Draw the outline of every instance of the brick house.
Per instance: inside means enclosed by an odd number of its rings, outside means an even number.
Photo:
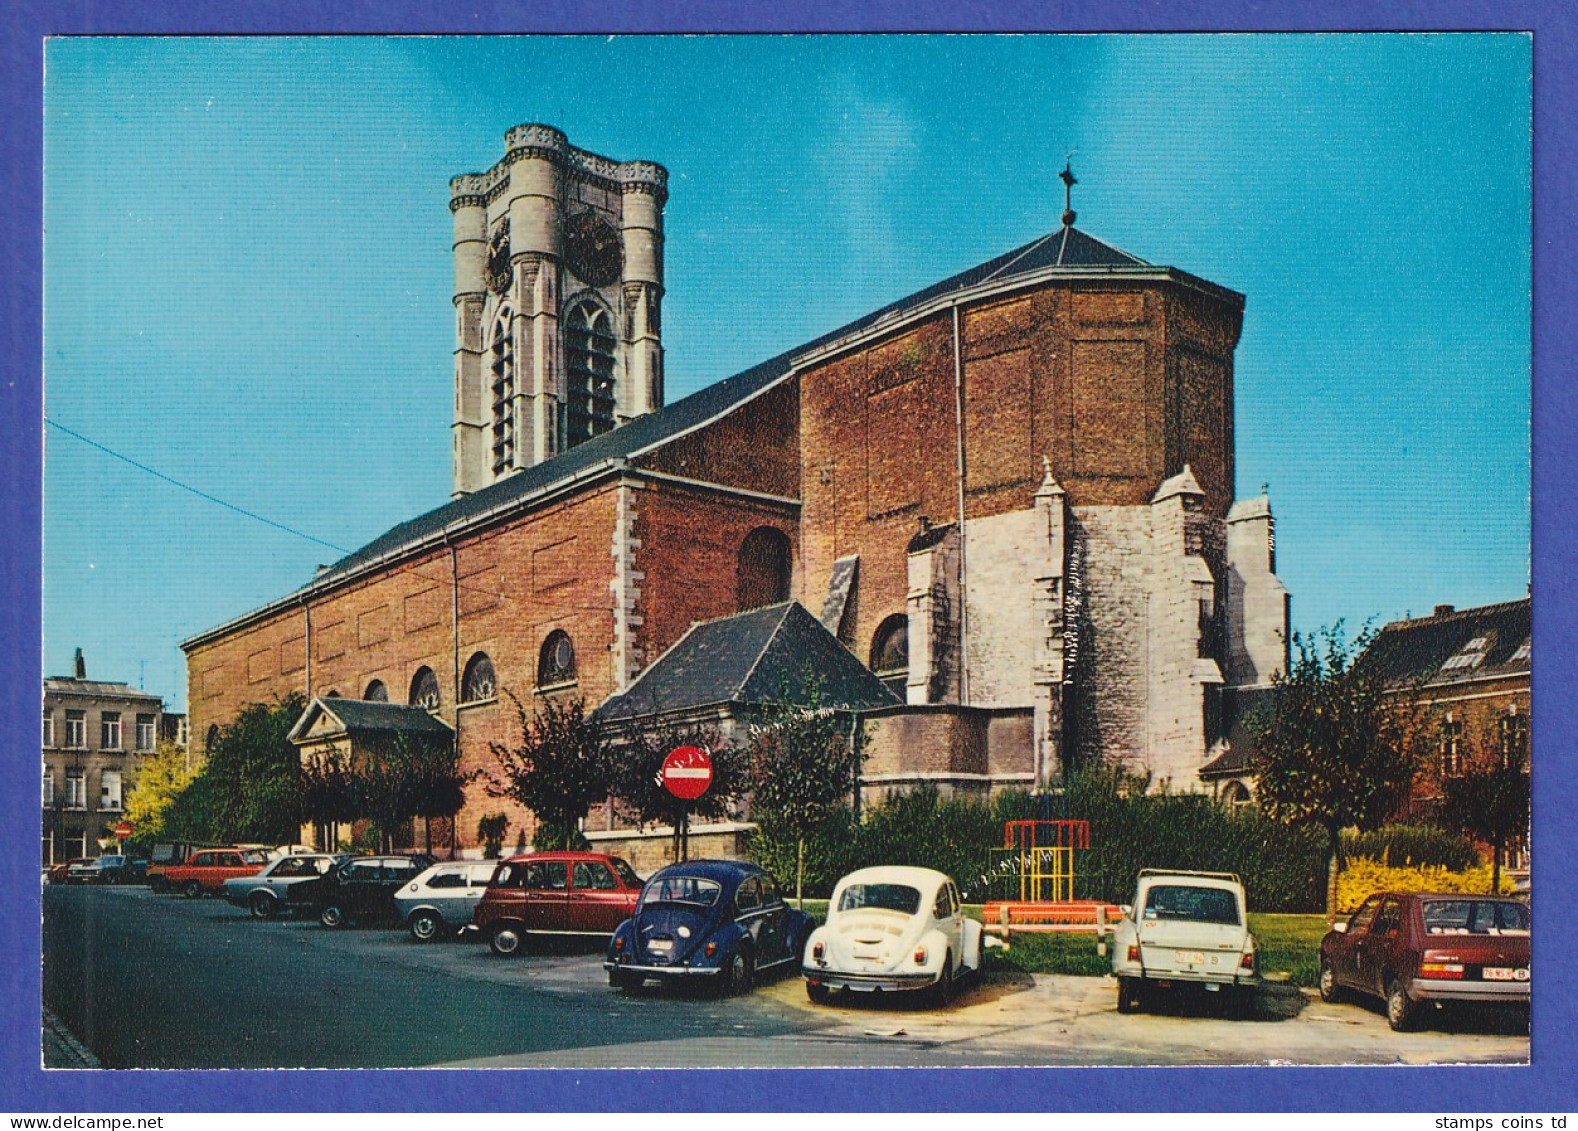
[[[76,650],[73,675],[46,677],[43,681],[42,732],[43,793],[42,862],[46,865],[77,857],[97,855],[123,813],[126,796],[135,785],[139,756],[153,753],[167,726],[162,700],[123,683],[88,679],[81,649]]]
[[[1072,210],[1057,230],[665,407],[662,403],[662,224],[667,172],[648,162],[615,162],[575,148],[549,127],[521,126],[506,135],[507,156],[487,172],[454,179],[456,395],[454,500],[391,530],[292,593],[186,641],[192,733],[197,741],[249,703],[287,692],[425,705],[453,728],[466,768],[486,766],[489,740],[507,740],[513,713],[499,696],[577,695],[593,706],[623,692],[695,623],[795,600],[903,700],[872,712],[872,786],[897,789],[922,780],[965,793],[1049,783],[1070,766],[1096,759],[1122,762],[1181,788],[1203,788],[1198,770],[1224,746],[1223,691],[1260,686],[1287,660],[1287,593],[1275,574],[1269,502],[1233,500],[1233,361],[1244,297],[1186,272],[1145,262],[1075,228]],[[469,845],[480,813],[506,807],[479,794],[458,817],[461,843]],[[529,840],[530,814],[507,814]]]

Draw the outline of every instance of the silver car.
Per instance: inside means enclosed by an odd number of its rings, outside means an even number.
[[[231,903],[248,908],[254,917],[268,920],[286,908],[286,892],[292,885],[322,877],[337,864],[349,858],[346,854],[312,853],[280,856],[257,874],[224,880],[223,895]]]
[[[474,910],[498,865],[498,861],[452,861],[435,864],[401,887],[394,897],[396,910],[414,938],[422,942],[431,941],[447,933],[457,933],[471,927]]]

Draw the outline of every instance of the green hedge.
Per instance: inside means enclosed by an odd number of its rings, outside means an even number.
[[[825,899],[840,876],[857,868],[879,864],[924,866],[948,873],[959,882],[967,901],[979,902],[1011,893],[1005,884],[991,882],[992,850],[1002,846],[1004,821],[1026,817],[1088,820],[1091,827],[1091,849],[1077,854],[1074,896],[1125,903],[1132,895],[1137,872],[1144,867],[1238,872],[1245,881],[1250,907],[1256,911],[1310,911],[1322,908],[1324,867],[1319,837],[1283,826],[1254,811],[1231,810],[1203,796],[1144,792],[1143,784],[1102,769],[1077,776],[1063,793],[1033,797],[1010,790],[988,802],[942,798],[933,787],[919,787],[867,808],[860,820],[848,809],[838,811],[806,840],[805,894]],[[792,889],[797,848],[793,835],[765,820],[749,844],[750,854]]]
[[[1343,851],[1346,858],[1365,858],[1395,867],[1443,867],[1456,873],[1467,870],[1480,862],[1479,854],[1472,843],[1464,836],[1432,826],[1389,825],[1372,832],[1363,833],[1347,832],[1343,838]]]

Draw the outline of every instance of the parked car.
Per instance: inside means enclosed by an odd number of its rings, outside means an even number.
[[[294,885],[287,890],[287,905],[294,911],[316,915],[322,925],[332,929],[352,924],[395,919],[394,893],[435,862],[432,857],[420,854],[353,857],[342,862],[322,876]]]
[[[163,893],[173,890],[165,875],[170,868],[183,866],[197,850],[208,848],[218,848],[223,846],[185,842],[164,842],[154,844],[151,849],[144,879],[155,892]]]
[[[649,978],[667,981],[710,983],[722,993],[749,991],[758,973],[798,962],[814,925],[807,915],[786,905],[772,876],[753,863],[725,860],[699,860],[667,866],[649,879],[643,888],[632,916],[613,933],[605,963],[611,986],[633,990]]]
[[[146,862],[138,858],[120,854],[105,854],[84,863],[74,863],[69,866],[66,877],[67,883],[94,884],[124,884],[141,882],[146,868]]]
[[[624,860],[596,853],[559,852],[517,855],[500,862],[474,912],[473,921],[497,955],[517,954],[530,934],[608,936],[633,913],[643,882]]]
[[[917,867],[878,866],[852,872],[839,880],[830,899],[827,923],[811,933],[802,956],[802,971],[810,1001],[825,1004],[833,991],[927,993],[937,1005],[950,1001],[956,982],[981,971],[983,950],[982,924],[964,915],[956,883],[944,873]]]
[[[1140,872],[1133,904],[1124,908],[1124,916],[1114,928],[1111,947],[1111,968],[1118,981],[1118,1012],[1134,1013],[1143,1007],[1149,989],[1197,988],[1209,992],[1235,994],[1241,1007],[1248,1008],[1260,983],[1256,942],[1247,925],[1247,908],[1243,884],[1235,874],[1144,869]]]
[[[165,867],[162,876],[166,890],[178,891],[190,898],[221,893],[224,881],[232,878],[254,875],[263,869],[268,862],[267,853],[259,849],[231,847],[195,851],[184,865]]]
[[[452,861],[435,864],[403,886],[393,895],[396,913],[417,941],[426,942],[472,928],[474,912],[497,869],[496,860],[479,861]]]
[[[64,884],[68,882],[70,868],[83,866],[93,862],[97,858],[87,857],[79,857],[60,862],[50,866],[45,871],[45,880],[51,884]]]
[[[225,880],[222,886],[222,894],[231,903],[248,908],[254,917],[265,919],[272,918],[286,909],[286,893],[292,887],[323,876],[336,865],[350,858],[348,854],[315,853],[308,855],[285,855],[274,858],[263,870],[252,875],[236,877]]]
[[[1528,1008],[1530,1000],[1530,913],[1527,904],[1517,898],[1458,894],[1382,893],[1370,896],[1347,920],[1337,922],[1319,944],[1319,986],[1322,1000],[1334,1002],[1350,991],[1383,998],[1390,1027],[1401,1032],[1416,1026],[1423,1005],[1458,1002]]]

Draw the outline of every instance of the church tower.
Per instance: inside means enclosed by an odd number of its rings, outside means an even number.
[[[450,181],[454,234],[456,344],[452,490],[458,498],[663,406],[661,327],[663,216],[668,171],[651,162],[618,162],[572,147],[561,130],[528,123],[507,131],[505,157],[485,173],[459,175]]]

